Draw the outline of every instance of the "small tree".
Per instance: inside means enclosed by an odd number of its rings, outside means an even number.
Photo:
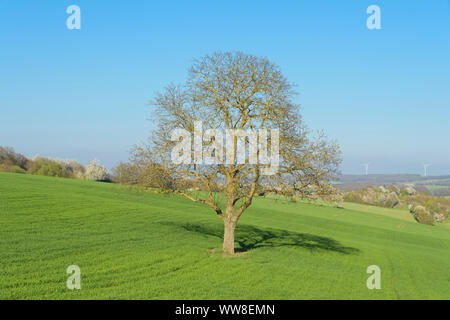
[[[81,165],[77,160],[71,159],[67,159],[65,160],[61,160],[61,163],[65,169],[66,170],[72,173],[72,176],[76,178],[81,178],[84,176],[85,170],[84,166]]]
[[[29,163],[29,159],[28,159],[23,155],[15,152],[13,148],[11,147],[4,147],[0,146],[0,165],[5,168],[17,166],[18,167],[25,170],[27,166]],[[12,169],[12,172],[15,172],[17,168],[16,169]]]
[[[107,181],[109,180],[109,176],[108,172],[106,168],[100,165],[99,165],[97,160],[91,160],[88,164],[85,169],[85,175],[86,179],[94,181]]]
[[[43,157],[36,155],[32,160],[28,162],[28,173],[32,174],[48,176],[62,177],[69,178],[74,177],[73,172],[65,165],[64,161],[60,160]]]
[[[238,52],[234,53],[216,53],[195,61],[190,70],[186,83],[180,86],[170,85],[157,95],[153,103],[157,108],[154,114],[157,124],[147,145],[135,150],[135,161],[142,165],[156,166],[171,176],[174,183],[170,186],[173,191],[193,201],[209,206],[224,223],[223,251],[234,255],[234,231],[240,217],[251,204],[254,197],[260,187],[275,187],[279,190],[300,193],[313,187],[317,194],[326,194],[332,190],[329,181],[336,174],[340,159],[340,151],[336,144],[328,142],[323,133],[312,140],[307,129],[302,123],[298,106],[294,101],[295,92],[292,85],[282,74],[278,67],[266,59]],[[256,137],[232,135],[223,145],[223,138],[219,133],[237,132],[260,131]],[[192,144],[190,136],[173,136],[178,128],[195,134]],[[239,152],[239,143],[255,147],[252,152]],[[205,163],[197,157],[200,149],[200,157],[205,155],[218,161]],[[181,150],[175,149],[181,141],[187,141],[188,147]],[[198,125],[200,120],[211,129],[205,132]],[[184,157],[184,161],[172,161],[177,154]],[[186,181],[194,182],[195,188],[187,187]],[[264,130],[271,130],[271,137],[264,136]],[[226,198],[223,205],[219,201],[221,194]],[[200,188],[203,192],[192,192]],[[272,159],[270,164],[263,160]]]
[[[121,184],[124,184],[133,185],[138,183],[137,176],[137,171],[135,166],[130,163],[125,163],[121,162],[111,170],[112,174],[111,178],[113,182]]]

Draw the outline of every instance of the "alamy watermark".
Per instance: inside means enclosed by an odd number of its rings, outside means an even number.
[[[371,5],[367,8],[366,13],[371,15],[367,18],[366,24],[368,29],[371,30],[377,29],[381,29],[381,10],[379,6],[375,5]]]
[[[69,30],[75,30],[73,29],[81,30],[81,8],[77,5],[71,5],[66,8],[66,13],[71,15],[66,19],[66,25]],[[366,13],[371,15],[366,19],[366,25],[369,30],[377,29],[377,30],[381,29],[381,8],[377,5],[371,5],[366,9]]]
[[[192,149],[192,133],[184,129],[177,129],[172,132],[171,141],[177,142],[171,153],[171,159],[174,164],[189,164],[204,165],[225,164],[225,165],[236,164],[265,165],[261,169],[261,174],[266,175],[273,175],[277,173],[279,165],[279,129],[270,129],[270,153],[268,149],[268,129],[262,129],[257,130],[227,129],[225,132],[225,151],[224,148],[224,136],[222,131],[217,129],[207,129],[203,134],[203,125],[202,121],[194,121],[193,150]],[[248,145],[248,154],[246,151],[246,145]],[[207,142],[206,148],[202,145]]]
[[[379,266],[375,265],[372,265],[368,266],[366,271],[368,274],[372,274],[367,278],[366,284],[367,288],[371,290],[376,289],[381,289],[381,270]]]
[[[73,290],[75,289],[80,290],[81,288],[81,271],[79,266],[75,265],[72,265],[67,268],[66,273],[70,275],[66,281],[66,285],[68,289]]]
[[[69,30],[71,30],[75,29],[80,30],[81,28],[81,10],[79,6],[75,5],[71,5],[67,7],[66,12],[66,13],[71,15],[66,19],[66,25]]]

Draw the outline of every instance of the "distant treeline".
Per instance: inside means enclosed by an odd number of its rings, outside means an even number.
[[[374,184],[372,183],[381,184],[401,183],[424,182],[429,182],[433,181],[432,184],[437,185],[438,180],[446,180],[450,180],[450,175],[434,176],[430,176],[426,177],[416,174],[370,174],[368,175],[343,175],[339,177],[338,182],[341,183],[365,183]]]
[[[86,167],[82,165],[77,161],[72,159],[64,160],[42,157],[38,155],[30,159],[19,153],[16,153],[12,147],[0,147],[0,171],[7,172],[19,173],[68,178],[73,178],[97,181],[110,181],[111,179],[107,170],[105,167],[101,166],[94,160],[90,161]]]
[[[77,161],[72,159],[67,160],[55,159],[44,157],[38,155],[30,159],[19,153],[16,153],[12,147],[0,147],[0,171],[7,172],[78,179],[87,180],[119,183],[121,184],[141,186],[148,188],[156,188],[160,190],[171,190],[175,189],[175,183],[178,187],[181,185],[186,188],[192,188],[193,184],[192,180],[186,179],[176,179],[165,171],[162,167],[146,159],[147,153],[138,149],[133,155],[133,160],[126,163],[120,163],[111,170],[112,174],[95,160],[90,161],[88,165],[84,166]]]

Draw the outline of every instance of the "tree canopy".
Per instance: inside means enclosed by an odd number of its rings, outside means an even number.
[[[152,103],[156,108],[152,118],[156,123],[156,128],[149,137],[147,144],[134,150],[134,161],[142,166],[157,165],[159,172],[170,178],[167,187],[172,191],[211,207],[224,222],[224,240],[223,251],[234,254],[234,232],[238,219],[251,204],[254,197],[259,189],[295,192],[300,195],[305,193],[326,194],[332,192],[330,181],[337,173],[340,162],[340,150],[337,144],[329,141],[322,132],[314,136],[302,122],[300,107],[295,101],[295,86],[284,77],[279,67],[265,58],[238,52],[218,52],[194,61],[185,83],[180,85],[171,84],[158,93]],[[217,194],[225,195],[226,202],[223,206],[217,200]],[[203,190],[203,194],[191,192],[198,189]]]

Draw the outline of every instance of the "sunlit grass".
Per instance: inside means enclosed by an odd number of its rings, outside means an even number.
[[[257,198],[239,222],[236,234],[237,251],[245,254],[232,258],[223,258],[220,253],[223,224],[209,208],[174,195],[163,195],[111,184],[6,173],[0,173],[0,299],[431,299],[450,299],[450,230],[444,226],[432,227],[418,224],[405,215],[405,210],[379,210],[375,207],[344,204],[344,209],[278,199]],[[382,290],[369,290],[366,286],[366,268],[370,265],[379,265],[382,272]],[[66,287],[66,268],[73,263],[81,268],[81,290],[70,291]]]

